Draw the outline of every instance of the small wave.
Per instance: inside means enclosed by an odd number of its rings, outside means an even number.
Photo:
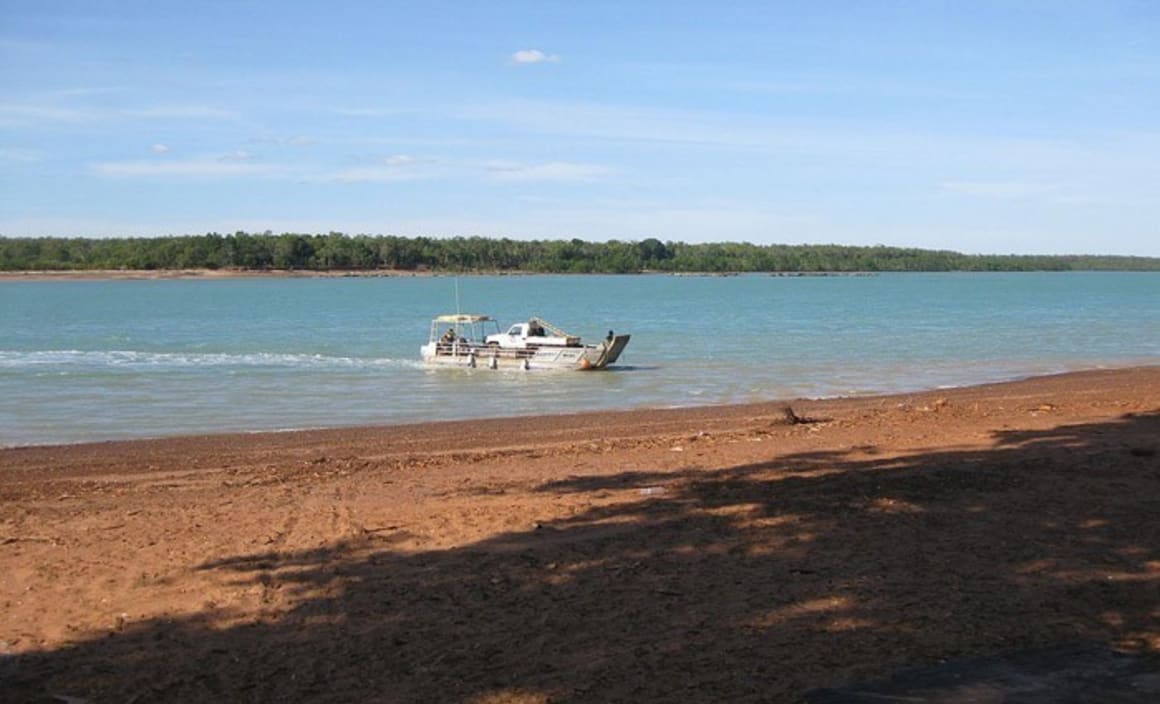
[[[240,367],[244,368],[345,369],[397,368],[418,367],[418,362],[414,360],[391,358],[363,358],[316,354],[263,352],[234,354],[228,353],[150,352],[125,350],[83,351],[85,350],[0,351],[0,368],[12,370],[53,368],[57,369],[152,370],[167,370]]]

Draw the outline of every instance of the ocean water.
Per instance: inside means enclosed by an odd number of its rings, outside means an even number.
[[[1160,273],[957,274],[886,274],[866,277],[529,276],[60,281],[0,281],[0,446],[73,442],[219,432],[276,430],[648,407],[662,407],[924,390],[1081,369],[1160,363]],[[599,373],[426,369],[417,357],[434,315],[457,311],[493,314],[505,326],[536,314],[585,339],[599,340],[610,328],[633,336],[617,367]]]

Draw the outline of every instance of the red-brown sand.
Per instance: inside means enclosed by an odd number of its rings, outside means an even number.
[[[1073,374],[957,390],[874,398],[753,405],[14,449],[0,451],[0,700],[114,702],[222,701],[461,702],[799,701],[805,691],[947,660],[1082,640],[1154,655],[1160,646],[1160,366]]]

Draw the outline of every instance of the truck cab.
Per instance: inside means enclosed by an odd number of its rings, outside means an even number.
[[[568,346],[572,347],[580,345],[580,338],[576,336],[566,335],[537,319],[533,318],[527,322],[514,324],[504,333],[500,333],[487,336],[486,341],[487,345],[497,345],[503,349],[526,349],[544,346]]]

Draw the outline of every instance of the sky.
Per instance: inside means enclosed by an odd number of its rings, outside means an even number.
[[[518,1],[0,0],[0,236],[162,236],[236,231],[545,239],[883,245],[988,253],[1160,255],[1160,3],[1153,0],[850,1]]]

